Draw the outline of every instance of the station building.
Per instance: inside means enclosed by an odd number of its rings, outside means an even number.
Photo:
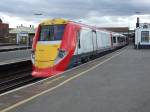
[[[139,20],[137,20],[137,22],[135,32],[135,48],[140,48],[138,49],[143,48],[150,48],[150,23],[139,23]]]
[[[22,26],[17,26],[17,28],[10,29],[9,34],[11,44],[12,43],[18,44],[21,45],[31,45],[32,43],[33,38],[35,34],[35,28],[34,27],[30,25],[30,27],[28,27],[21,25]]]

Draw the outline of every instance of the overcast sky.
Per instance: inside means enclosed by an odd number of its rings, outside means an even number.
[[[44,19],[51,18],[65,18],[77,21],[80,21],[84,23],[93,25],[101,27],[105,27],[110,26],[108,27],[123,26],[129,26],[134,29],[136,21],[136,17],[139,16],[141,22],[149,22],[150,24],[150,0],[1,0],[0,3],[0,18],[5,22],[9,23],[10,27],[15,27],[22,24],[26,26],[32,25],[36,25],[41,21]],[[37,13],[42,13],[42,15],[33,15]],[[140,12],[140,14],[136,14],[135,12]]]

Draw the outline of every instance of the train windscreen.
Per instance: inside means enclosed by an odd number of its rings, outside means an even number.
[[[42,28],[41,29],[39,41],[53,41],[62,40],[63,35],[65,28],[66,25],[44,25],[40,27]]]

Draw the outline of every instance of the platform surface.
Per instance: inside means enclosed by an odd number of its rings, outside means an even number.
[[[14,63],[27,60],[30,60],[31,56],[31,49],[27,49],[23,50],[19,50],[4,52],[0,52],[0,65],[11,64],[9,63]]]
[[[0,51],[3,50],[11,50],[15,49],[18,50],[24,48],[25,49],[29,47],[30,47],[32,46],[20,45],[7,45],[5,46],[0,46]]]
[[[0,41],[0,46],[10,46],[15,45],[17,44],[9,43],[1,43]]]
[[[88,63],[89,68],[76,74],[77,71],[70,72],[70,77],[63,82],[58,85],[56,85],[50,90],[33,98],[30,98],[27,102],[27,100],[20,103],[19,102],[15,105],[11,107],[6,111],[13,112],[150,112],[150,50],[138,50],[132,49],[134,48],[130,46],[122,52],[113,54],[111,57],[105,58],[101,60],[97,60],[94,65]],[[82,70],[87,67],[81,66]],[[33,90],[29,92],[34,93],[34,87]],[[59,83],[59,78],[58,80],[54,80]],[[50,85],[54,85],[51,81]],[[6,97],[4,100],[6,101]],[[17,100],[17,95],[16,98]]]

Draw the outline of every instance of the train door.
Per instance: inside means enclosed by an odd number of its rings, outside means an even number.
[[[97,51],[97,34],[95,30],[92,30],[92,34],[93,46],[93,50],[94,52]]]
[[[80,31],[77,31],[77,45],[76,49],[77,55],[81,53],[80,48],[81,50],[81,46],[80,35]]]
[[[116,46],[116,42],[117,44],[116,40],[117,40],[115,36],[112,37],[113,39],[112,38],[113,42],[113,46]]]
[[[78,39],[78,54],[86,54],[92,52],[93,52],[93,44],[92,31],[88,28],[82,28],[80,31],[80,35]]]

